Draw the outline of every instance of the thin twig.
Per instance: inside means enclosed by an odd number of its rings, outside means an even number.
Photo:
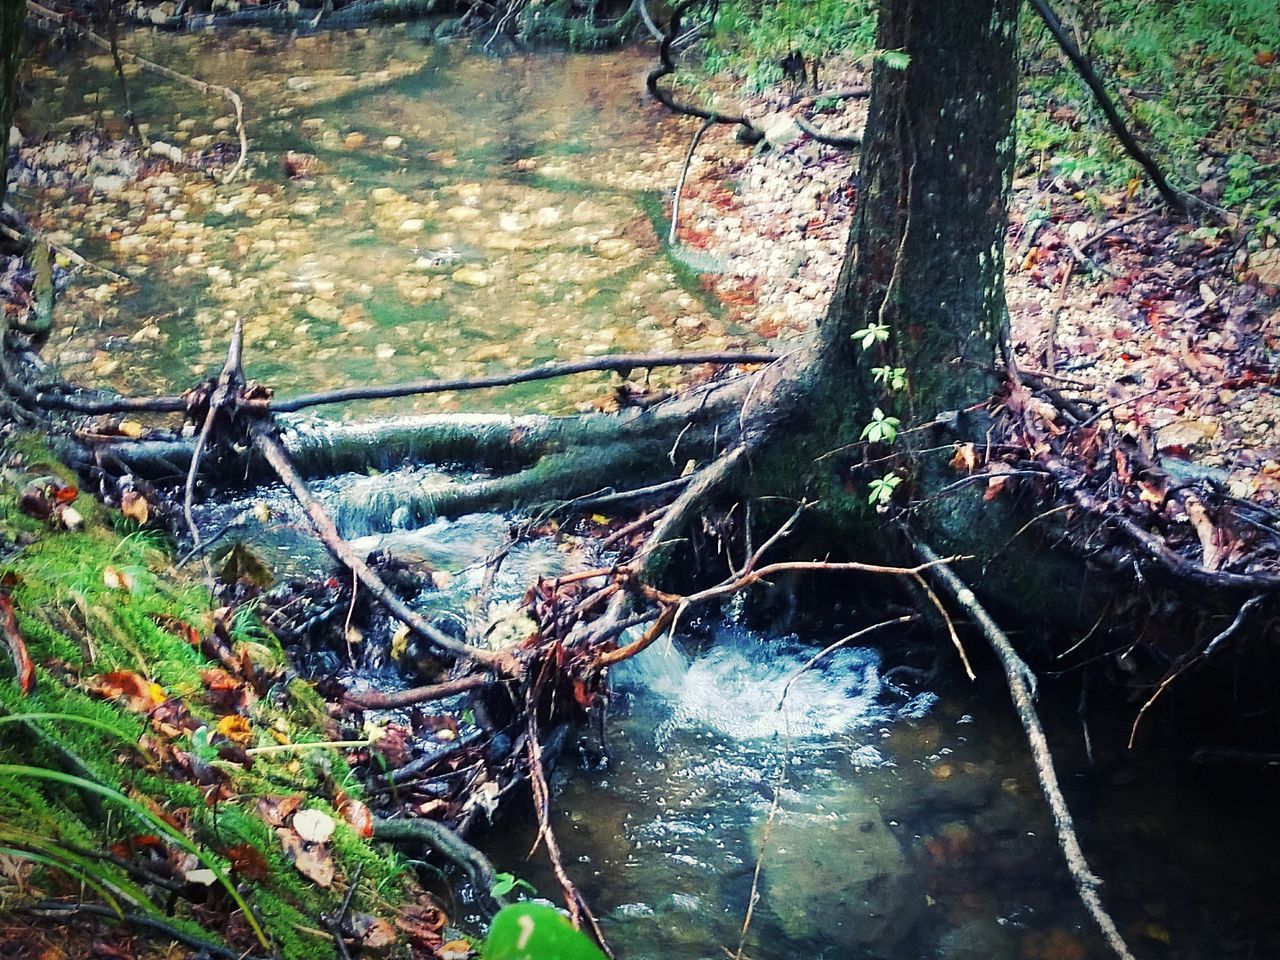
[[[690,143],[673,196],[671,223],[668,236],[668,246],[676,245],[678,226],[680,201],[689,170],[697,147],[705,133],[714,124],[714,120],[707,118],[695,133]]]
[[[1178,665],[1165,677],[1147,701],[1142,706],[1134,720],[1128,742],[1128,749],[1134,748],[1138,728],[1144,716],[1154,704],[1183,673],[1207,659],[1215,650],[1234,635],[1244,623],[1249,613],[1266,598],[1260,594],[1249,599],[1240,607],[1231,623],[1211,640],[1202,651]]]
[[[1101,881],[1089,867],[1074,827],[1073,819],[1059,785],[1053,758],[1035,705],[1037,682],[1034,674],[971,590],[946,563],[938,562],[932,569],[939,582],[980,628],[1003,666],[1010,695],[1028,742],[1039,782],[1054,821],[1059,843],[1078,895],[1109,946],[1121,960],[1135,960],[1113,920],[1103,906],[1099,893]],[[915,552],[924,561],[935,562],[943,559],[926,544],[915,538],[903,523],[901,529]]]
[[[199,549],[202,541],[193,513],[195,490],[203,453],[211,438],[219,414],[224,406],[233,402],[240,385],[240,373],[242,366],[243,320],[237,317],[233,330],[225,363],[209,399],[207,412],[194,448],[184,486],[183,515],[191,535],[194,549]],[[207,557],[202,557],[205,567],[212,577]]]
[[[144,69],[159,76],[188,85],[203,93],[216,93],[228,100],[233,106],[240,149],[240,154],[235,164],[222,178],[222,182],[227,183],[234,181],[246,164],[249,150],[243,115],[243,102],[238,93],[226,86],[206,82],[163,66],[132,53],[113,48],[111,41],[75,23],[70,16],[57,13],[31,0],[27,0],[27,9],[41,19],[58,24],[63,28],[121,59],[137,64]]]

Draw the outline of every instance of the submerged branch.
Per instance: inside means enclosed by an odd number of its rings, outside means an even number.
[[[70,17],[47,8],[31,0],[27,0],[26,9],[41,19],[54,23],[119,59],[133,63],[158,76],[190,86],[202,93],[216,93],[229,101],[233,107],[240,152],[237,161],[222,178],[222,182],[227,183],[234,181],[246,164],[249,150],[244,121],[243,101],[237,92],[226,86],[207,82],[171,69],[132,53],[121,50],[108,39],[75,23]]]
[[[513,372],[482,377],[426,380],[378,386],[356,386],[300,395],[292,398],[271,401],[264,406],[273,413],[289,413],[316,406],[358,400],[385,399],[507,386],[590,372],[613,371],[628,376],[632,370],[707,364],[751,364],[770,363],[777,359],[777,355],[761,351],[723,351],[700,353],[627,354],[550,364]]]

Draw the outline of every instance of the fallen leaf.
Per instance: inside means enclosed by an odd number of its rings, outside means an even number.
[[[110,700],[123,700],[126,708],[132,712],[148,713],[165,702],[167,697],[163,688],[137,673],[130,671],[115,671],[89,678],[86,684],[87,693]]]
[[[281,828],[300,806],[304,798],[300,793],[296,795],[271,795],[260,797],[257,804],[259,814],[268,825]]]
[[[247,717],[237,714],[230,714],[220,719],[216,728],[218,733],[235,743],[246,744],[254,738],[254,733]]]
[[[3,631],[14,664],[20,692],[25,696],[33,690],[36,684],[35,669],[25,642],[18,625],[14,608],[9,597],[0,595],[0,627]]]
[[[321,844],[312,844],[305,841],[295,830],[281,827],[276,830],[286,855],[298,871],[321,887],[331,886],[335,873],[333,861],[327,848]]]
[[[343,796],[337,810],[360,837],[367,839],[373,836],[374,818],[368,806],[358,799]]]
[[[269,872],[269,864],[263,853],[255,846],[251,844],[243,844],[228,848],[225,852],[233,872],[245,879],[257,882],[265,881]]]
[[[978,456],[975,445],[971,443],[963,443],[955,445],[955,454],[949,463],[959,473],[972,474],[978,465]]]
[[[103,582],[108,589],[128,592],[132,592],[134,581],[132,576],[128,571],[117,568],[108,564],[103,570]]]
[[[394,944],[396,940],[395,928],[385,920],[365,914],[357,914],[351,918],[351,929],[363,948],[371,950],[383,949]]]
[[[148,522],[150,514],[150,505],[143,494],[133,490],[127,490],[121,496],[121,511],[126,517],[135,521],[140,525],[144,525]]]

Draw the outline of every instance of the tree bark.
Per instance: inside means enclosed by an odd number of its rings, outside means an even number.
[[[25,17],[25,0],[0,0],[0,139],[4,147],[0,154],[0,205],[4,202],[7,193],[8,163],[10,148],[9,135],[16,104],[16,78]]]

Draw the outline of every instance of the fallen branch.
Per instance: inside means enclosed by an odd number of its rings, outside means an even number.
[[[459,641],[442,632],[398,598],[341,536],[325,509],[314,497],[292,463],[288,453],[267,423],[261,421],[251,425],[250,434],[253,444],[304,510],[321,540],[334,556],[349,569],[370,592],[389,612],[428,642],[439,649],[467,659],[506,676],[519,676],[522,672],[520,661],[511,654],[481,649]]]
[[[628,376],[632,370],[707,364],[747,364],[770,363],[777,359],[776,355],[760,351],[722,351],[718,352],[671,354],[627,354],[602,357],[596,359],[553,363],[514,372],[483,377],[416,381],[378,386],[358,386],[300,395],[292,398],[268,401],[263,408],[273,413],[289,413],[316,406],[359,400],[385,399],[508,386],[589,372],[612,371]]]
[[[241,950],[234,950],[194,936],[180,928],[153,917],[131,913],[122,913],[107,905],[81,902],[63,902],[46,900],[16,908],[22,912],[46,918],[51,914],[73,917],[79,915],[89,916],[122,922],[192,948],[207,956],[232,960],[257,960]]]
[[[212,436],[215,424],[223,408],[234,402],[242,382],[243,320],[237,317],[233,330],[226,360],[210,396],[207,411],[194,449],[184,485],[183,514],[192,538],[193,549],[200,550],[202,542],[201,536],[193,515],[193,503],[202,455]],[[204,564],[208,570],[207,557]]]
[[[346,695],[345,704],[360,709],[395,709],[431,701],[441,700],[495,683],[494,678],[486,674],[472,674],[457,679],[391,692],[372,691]]]
[[[614,956],[605,939],[602,929],[581,893],[575,886],[564,868],[562,855],[550,822],[550,810],[551,794],[544,770],[536,716],[537,683],[526,701],[527,734],[526,738],[530,783],[539,824],[539,831],[534,843],[535,850],[540,842],[545,845],[552,869],[562,889],[571,920],[580,929],[584,916],[597,942],[606,955],[612,960]]]
[[[221,182],[228,183],[233,182],[248,161],[248,140],[244,124],[243,103],[238,93],[226,86],[209,83],[171,69],[132,53],[120,50],[108,39],[75,23],[69,15],[60,14],[31,0],[27,0],[27,9],[41,19],[57,24],[68,31],[120,59],[133,63],[154,74],[192,87],[202,93],[216,93],[228,100],[233,106],[240,150],[238,160],[223,177]]]
[[[904,524],[899,526],[920,559],[930,563],[938,582],[969,615],[981,631],[1003,666],[1011,698],[1027,739],[1040,785],[1052,815],[1060,846],[1079,897],[1113,952],[1123,960],[1135,960],[1113,920],[1102,905],[1099,890],[1102,882],[1091,870],[1081,847],[1068,806],[1060,788],[1051,752],[1034,703],[1037,693],[1037,678],[971,590],[935,551],[915,538]]]
[[[374,818],[373,838],[386,841],[417,843],[429,847],[462,869],[476,889],[479,900],[492,899],[501,907],[506,901],[492,893],[496,880],[496,871],[487,857],[442,823],[425,818],[403,819]]]
[[[1166,203],[1175,211],[1186,212],[1185,196],[1171,186],[1157,164],[1133,136],[1092,66],[1066,32],[1062,24],[1046,0],[1031,0],[1031,4],[1045,24],[1055,41],[1072,63],[1092,93],[1115,134],[1128,154],[1143,168]]]
[[[1240,607],[1231,623],[1211,640],[1202,651],[1174,667],[1162,681],[1147,701],[1143,704],[1134,720],[1127,746],[1133,750],[1139,725],[1147,712],[1180,675],[1205,660],[1219,647],[1234,635],[1244,623],[1250,612],[1254,609],[1265,599],[1263,595],[1258,595],[1249,599]]]
[[[705,133],[715,122],[707,118],[695,133],[690,143],[673,196],[671,221],[668,237],[668,246],[675,246],[677,237],[680,203],[685,183],[696,149]],[[636,0],[642,4],[643,0]]]
[[[846,150],[858,149],[862,143],[862,137],[855,135],[838,135],[828,133],[815,125],[802,115],[798,114],[794,118],[797,126],[806,134],[819,143],[836,148]]]
[[[101,273],[116,281],[131,284],[136,283],[133,279],[91,261],[73,249],[50,241],[45,235],[28,227],[20,231],[5,224],[0,224],[0,234],[19,242],[35,241],[46,245],[57,254],[86,269]],[[13,209],[6,204],[5,211],[7,215]]]
[[[678,102],[673,96],[659,86],[659,80],[677,71],[672,56],[672,49],[680,30],[680,21],[685,12],[701,0],[683,0],[672,11],[659,48],[660,64],[647,75],[646,86],[651,96],[674,113],[695,117],[711,123],[740,125],[752,130],[756,129],[749,119],[743,115],[721,113]]]

